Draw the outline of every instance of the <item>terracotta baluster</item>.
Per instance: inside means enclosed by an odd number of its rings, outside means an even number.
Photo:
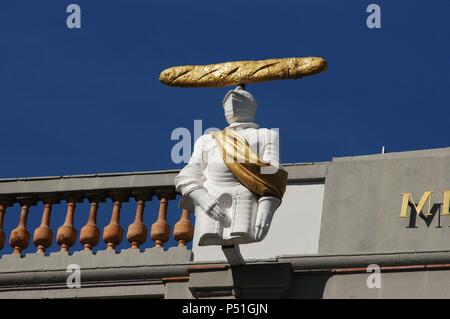
[[[145,201],[151,196],[146,194],[140,194],[135,196],[136,202],[136,210],[134,223],[129,225],[127,235],[127,239],[130,243],[132,249],[137,249],[146,241],[147,237],[147,228],[143,221],[143,215],[144,213]]]
[[[13,254],[21,254],[22,250],[26,249],[29,243],[30,235],[26,228],[27,220],[29,209],[32,204],[30,201],[20,201],[21,209],[18,226],[11,232],[10,239],[10,245],[13,249]]]
[[[107,250],[114,250],[116,246],[120,244],[122,240],[123,234],[123,229],[120,225],[120,211],[122,203],[125,199],[125,195],[118,194],[120,195],[113,195],[112,198],[113,202],[113,206],[111,218],[110,223],[104,228],[103,233],[103,237],[104,241],[107,245]]]
[[[189,211],[183,208],[180,219],[175,225],[174,228],[174,239],[178,241],[178,245],[180,246],[184,246],[191,241],[192,241],[193,237],[194,229],[192,224],[189,218]]]
[[[76,240],[77,235],[77,231],[73,225],[73,221],[76,205],[77,198],[73,197],[69,197],[67,200],[67,209],[66,218],[64,224],[58,228],[56,239],[60,247],[60,251],[64,252],[68,252],[71,246],[73,246]]]
[[[4,246],[5,238],[5,234],[3,230],[4,214],[5,216],[6,208],[9,206],[7,202],[5,201],[1,201],[0,204],[0,251]]]
[[[155,243],[155,247],[163,247],[164,243],[168,241],[170,236],[170,227],[166,220],[167,220],[167,209],[169,196],[166,192],[160,196],[160,202],[159,213],[157,221],[151,226],[151,238]]]
[[[98,244],[100,236],[100,231],[97,225],[96,226],[96,221],[99,203],[99,199],[100,198],[96,197],[89,198],[90,204],[90,211],[87,223],[81,228],[80,235],[80,241],[83,245],[85,251],[92,251],[93,247],[94,247]]]
[[[40,226],[36,230],[35,228],[33,239],[34,243],[37,248],[37,253],[41,254],[45,254],[46,249],[51,246],[53,234],[50,228],[50,219],[51,215],[52,205],[55,201],[54,199],[44,199],[44,208]]]

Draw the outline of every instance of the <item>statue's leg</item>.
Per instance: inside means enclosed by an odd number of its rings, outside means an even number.
[[[254,227],[256,219],[257,205],[258,205],[257,198],[254,194],[249,191],[244,187],[240,187],[235,193],[233,197],[234,204],[232,216],[231,230],[230,235],[232,239],[233,237],[233,242],[237,244],[254,242]]]
[[[198,245],[200,246],[215,245],[222,245],[222,238],[223,228],[220,223],[216,221],[208,216],[202,211],[196,212],[195,231],[200,233]]]

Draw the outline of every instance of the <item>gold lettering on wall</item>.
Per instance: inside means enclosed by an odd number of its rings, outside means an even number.
[[[430,215],[431,203],[431,197],[432,191],[428,191],[424,193],[417,206],[416,205],[414,200],[412,197],[411,193],[403,193],[402,205],[401,210],[400,217],[403,218],[407,218],[408,216],[408,211],[409,203],[411,203],[414,207],[417,214],[418,216],[423,209],[427,201],[428,201],[428,211],[426,215]]]
[[[450,215],[450,190],[448,190],[444,192],[443,204],[443,208],[442,215]]]
[[[428,212],[423,212],[424,216],[428,216],[431,214],[432,200],[432,191],[426,191],[421,198],[418,204],[416,205],[411,193],[406,192],[402,194],[402,202],[401,209],[399,217],[403,218],[407,218],[409,214],[409,210],[408,209],[410,205],[414,208],[418,216],[423,210],[428,201]],[[441,216],[450,215],[450,190],[446,190],[443,194],[443,198]]]

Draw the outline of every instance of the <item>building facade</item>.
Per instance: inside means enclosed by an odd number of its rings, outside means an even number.
[[[283,165],[289,174],[289,182],[282,205],[276,213],[269,234],[263,242],[240,246],[245,265],[230,267],[220,247],[198,247],[195,234],[195,224],[187,211],[180,211],[179,221],[171,226],[167,221],[167,205],[176,204],[178,194],[174,191],[173,180],[178,171],[167,171],[12,179],[0,180],[0,228],[6,218],[17,218],[17,227],[10,231],[1,231],[0,246],[12,245],[13,252],[0,255],[0,298],[98,298],[119,297],[166,298],[450,298],[450,248],[450,148],[338,158],[329,162],[292,164]],[[102,232],[95,220],[97,210],[106,199],[113,202],[110,222]],[[84,228],[77,230],[74,225],[76,203],[90,201],[90,214]],[[129,198],[134,198],[136,215],[131,227],[120,223],[120,208]],[[145,203],[153,198],[159,200],[159,211],[152,224],[145,225],[142,218]],[[66,217],[64,224],[50,233],[50,210],[56,205],[65,207]],[[43,205],[41,225],[35,229],[27,229],[28,211],[38,203]],[[80,287],[71,289],[68,285],[71,264],[80,268]],[[96,245],[102,238],[107,245],[107,250],[96,250]],[[116,249],[126,237],[130,244],[128,249]],[[178,243],[178,247],[168,247],[167,242],[172,236]],[[34,242],[36,252],[24,253],[25,248]],[[142,249],[142,245],[152,239],[154,247]],[[74,243],[81,240],[82,250],[74,251]],[[56,243],[60,247],[58,252],[49,252]]]

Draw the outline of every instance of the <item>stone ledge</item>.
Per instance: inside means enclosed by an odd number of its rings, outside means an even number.
[[[7,256],[8,269],[4,267],[4,260],[0,264],[0,298],[86,298],[131,296],[135,297],[172,298],[250,298],[267,297],[276,298],[289,297],[292,284],[308,285],[309,282],[319,280],[322,284],[335,277],[363,275],[367,276],[364,268],[371,264],[377,264],[382,267],[382,273],[414,273],[437,272],[447,274],[450,267],[450,251],[420,252],[403,252],[383,254],[351,255],[327,255],[317,256],[305,255],[281,256],[276,259],[256,260],[248,261],[245,266],[231,267],[225,263],[215,262],[190,262],[191,252],[185,248],[178,247],[166,252],[153,248],[142,252],[126,250],[118,254],[105,251],[95,255],[82,252],[72,255],[57,253],[46,256],[27,255],[27,257]],[[67,289],[66,282],[69,274],[66,270],[67,265],[87,258],[90,261],[81,265],[81,289]],[[30,266],[25,270],[13,267],[26,263],[27,258],[34,259],[34,270]],[[57,266],[47,270],[45,260],[58,260]],[[134,263],[134,257],[139,258],[139,263]]]
[[[69,254],[62,252],[52,253],[48,256],[41,255],[36,253],[27,254],[23,257],[15,255],[3,255],[0,259],[0,275],[6,274],[30,272],[66,270],[67,266],[71,264],[77,264],[83,269],[98,269],[128,267],[136,267],[156,265],[175,265],[184,264],[190,262],[193,258],[192,252],[185,247],[173,247],[166,251],[161,248],[155,247],[146,249],[142,252],[136,249],[129,249],[121,250],[118,254],[114,251],[99,251],[95,254],[85,251],[80,251]]]
[[[174,179],[180,170],[167,170],[165,171],[159,171],[119,173],[99,174],[64,176],[21,178],[14,178],[0,179],[0,195],[8,196],[17,195],[27,195],[44,193],[51,194],[64,192],[116,190],[135,188],[174,188]],[[290,164],[283,165],[288,172],[290,181],[297,180],[307,181],[324,179],[328,162],[318,163]]]
[[[339,162],[367,160],[381,160],[396,159],[415,158],[438,157],[446,157],[450,156],[450,147],[445,148],[441,148],[420,150],[408,151],[387,153],[381,154],[375,154],[355,156],[337,157],[333,158],[332,162]]]

